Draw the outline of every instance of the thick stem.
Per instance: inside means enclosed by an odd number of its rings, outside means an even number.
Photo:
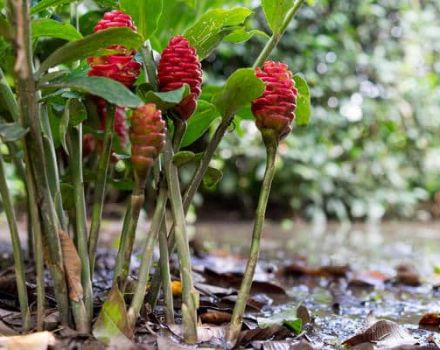
[[[169,257],[167,235],[167,228],[164,220],[160,229],[159,235],[159,239],[160,261],[159,260],[160,273],[164,298],[165,310],[165,318],[167,324],[174,324],[174,307],[172,290],[171,283],[171,277],[169,261]]]
[[[17,93],[19,98],[20,120],[24,128],[29,128],[29,132],[25,137],[25,144],[24,148],[26,164],[31,167],[36,189],[36,196],[35,201],[38,205],[44,229],[45,241],[49,250],[48,263],[54,282],[54,289],[62,324],[68,324],[68,302],[66,281],[60,244],[58,233],[59,225],[50,190],[45,162],[44,150],[41,132],[40,119],[40,112],[38,104],[38,94],[36,88],[36,83],[33,78],[33,70],[30,21],[28,0],[10,1],[11,15],[11,21],[16,29],[15,38],[16,59],[15,68],[17,75]]]
[[[0,192],[4,209],[7,217],[10,233],[13,250],[14,263],[18,295],[24,331],[30,330],[30,315],[24,269],[24,260],[20,241],[18,231],[15,214],[6,179],[3,158],[0,152]]]
[[[143,244],[141,265],[138,273],[139,277],[138,281],[128,313],[129,324],[133,327],[138,316],[143,303],[144,298],[150,271],[153,254],[154,246],[165,215],[165,208],[167,201],[167,188],[162,186],[160,189],[150,228],[147,236]]]
[[[90,230],[89,237],[89,243],[88,247],[90,263],[90,273],[93,277],[96,251],[98,241],[104,203],[107,178],[108,171],[112,147],[112,143],[114,124],[115,107],[111,104],[107,104],[107,111],[103,145],[103,150],[99,160],[98,167],[96,173],[96,180],[94,192]]]
[[[44,249],[40,218],[39,216],[37,203],[31,200],[36,198],[35,186],[30,169],[27,166],[25,170],[26,178],[26,184],[29,207],[29,213],[32,226],[34,257],[36,273],[36,282],[37,304],[37,331],[42,331],[44,326],[45,287],[44,272],[44,257],[43,253]]]
[[[275,33],[273,33],[253,65],[253,68],[255,68],[262,65],[277,45],[284,33],[288,26],[288,25],[305,0],[297,0],[293,7],[288,11],[281,27],[279,31]]]
[[[93,316],[93,297],[89,259],[87,245],[87,224],[86,205],[84,191],[83,169],[82,158],[82,124],[80,123],[77,127],[73,127],[68,138],[68,145],[70,156],[70,166],[72,174],[74,192],[75,214],[75,230],[78,254],[81,259],[81,282],[84,292],[84,300],[87,317],[86,325],[89,325]]]
[[[168,134],[163,153],[164,157],[164,168],[168,186],[168,191],[171,204],[171,208],[175,225],[175,233],[177,249],[179,260],[182,285],[182,310],[183,332],[184,338],[187,343],[195,343],[197,340],[197,316],[196,311],[198,304],[198,294],[193,290],[193,286],[191,272],[191,267],[190,254],[186,230],[185,215],[183,207],[177,168],[173,162],[173,155],[172,142]]]
[[[235,345],[241,330],[242,319],[246,306],[249,295],[260,250],[261,237],[270,190],[275,171],[275,164],[277,148],[277,144],[276,137],[273,137],[271,142],[266,142],[267,158],[266,163],[266,167],[259,198],[258,206],[256,212],[255,220],[252,239],[249,257],[233,312],[230,324],[226,336],[227,344],[230,349]]]

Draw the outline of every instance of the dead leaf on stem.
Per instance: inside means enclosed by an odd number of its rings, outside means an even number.
[[[81,261],[75,246],[72,240],[66,232],[62,230],[59,230],[59,234],[63,256],[63,260],[65,272],[69,290],[69,298],[74,301],[79,302],[83,297],[83,289],[81,283]]]

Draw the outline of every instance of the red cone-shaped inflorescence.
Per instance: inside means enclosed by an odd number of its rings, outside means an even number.
[[[267,129],[275,130],[280,139],[286,136],[291,130],[291,123],[295,116],[294,113],[296,106],[297,91],[292,78],[292,74],[286,65],[282,63],[270,61],[266,61],[262,69],[256,68],[256,75],[265,82],[266,86],[265,90],[262,96],[256,99],[252,103],[252,112],[256,119],[256,125],[260,130]]]
[[[164,50],[161,57],[158,68],[158,76],[159,90],[165,92],[177,89],[181,87],[186,83],[190,86],[190,93],[175,109],[181,119],[186,120],[192,115],[196,108],[197,104],[197,99],[201,93],[202,75],[201,65],[195,50],[183,36],[175,36],[170,41],[168,45]]]
[[[130,133],[131,149],[131,157],[134,171],[138,179],[145,179],[148,170],[154,163],[155,159],[161,151],[164,145],[165,141],[166,126],[161,114],[154,103],[148,103],[138,108],[132,112]]]
[[[119,139],[120,145],[123,147],[125,147],[127,143],[126,111],[123,107],[116,106],[115,110],[114,121],[114,130]],[[100,127],[101,130],[104,130],[106,121],[107,113],[107,106],[106,102],[102,99],[98,98],[97,101],[97,106],[101,124]]]
[[[134,60],[135,50],[129,50],[123,46],[119,45],[114,45],[107,48],[118,52],[116,54],[105,56],[92,57],[88,58],[90,69],[88,73],[89,76],[95,76],[106,77],[118,81],[128,87],[132,86],[136,80],[140,72],[141,64]],[[120,11],[114,11],[105,13],[103,18],[97,24],[94,29],[95,32],[107,29],[113,27],[127,27],[136,32],[136,28],[130,16]]]

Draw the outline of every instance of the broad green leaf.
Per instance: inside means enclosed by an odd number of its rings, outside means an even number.
[[[162,12],[163,2],[162,0],[119,0],[120,5],[121,9],[131,16],[136,24],[138,32],[143,36],[144,40],[146,40],[157,30],[158,22]]]
[[[238,43],[247,41],[253,37],[253,36],[257,35],[265,38],[267,39],[270,37],[264,32],[259,30],[255,30],[247,31],[243,28],[240,28],[235,30],[229,34],[224,38],[225,41],[233,43]]]
[[[221,179],[223,175],[222,171],[216,168],[212,167],[208,167],[208,168],[203,179],[203,183],[205,187],[209,189],[213,189]]]
[[[185,84],[180,88],[178,89],[166,92],[156,92],[152,90],[143,91],[144,87],[149,90],[149,84],[144,84],[139,87],[138,92],[142,96],[142,100],[146,103],[150,103],[151,102],[156,104],[158,108],[162,110],[166,110],[172,108],[179,103],[190,93],[190,89],[189,85]]]
[[[48,8],[49,7],[61,5],[70,3],[76,1],[74,0],[43,0],[39,2],[36,5],[31,8],[31,13],[32,15],[37,13]]]
[[[69,210],[71,210],[75,208],[74,201],[74,188],[72,184],[71,183],[61,182],[60,186],[60,190],[61,194],[63,208],[68,211]]]
[[[13,142],[18,140],[24,137],[28,131],[28,130],[23,128],[20,124],[21,123],[2,123],[4,124],[0,124],[0,138],[1,138],[3,142]]]
[[[215,99],[215,104],[223,117],[230,115],[234,113],[241,108],[245,106],[258,97],[261,96],[265,88],[265,84],[257,77],[253,68],[243,68],[235,71],[227,80],[223,89]]]
[[[196,48],[198,55],[201,60],[208,56],[211,51],[219,44],[226,35],[237,29],[237,27],[243,24],[246,19],[252,12],[252,11],[244,7],[238,7],[230,9],[214,9],[207,12],[191,27],[183,35],[188,39],[192,46]]]
[[[69,88],[81,92],[90,94],[101,97],[109,102],[117,105],[123,107],[135,108],[143,104],[142,100],[122,84],[112,79],[101,77],[75,77],[62,80],[43,86],[43,87]]]
[[[110,28],[108,29],[91,34],[79,40],[70,42],[64,45],[51,54],[41,65],[37,73],[37,77],[51,67],[61,64],[69,63],[78,60],[83,59],[97,54],[101,54],[106,51],[102,49],[114,44],[123,45],[128,48],[138,48],[142,43],[142,37],[128,28]]]
[[[199,100],[197,108],[195,112],[189,119],[187,123],[187,127],[183,138],[181,143],[181,147],[185,147],[190,145],[202,136],[208,129],[212,122],[220,116],[219,112],[216,107],[212,104],[208,102],[203,100]]]
[[[132,336],[132,331],[129,325],[124,298],[116,284],[111,290],[104,303],[93,328],[93,335],[99,340],[106,344],[107,344],[114,338],[124,336],[130,339]]]
[[[297,73],[294,77],[295,85],[298,90],[297,100],[296,103],[297,105],[295,113],[296,116],[295,121],[296,125],[301,126],[307,125],[310,121],[311,111],[311,101],[309,88],[307,83],[305,79]]]
[[[70,24],[57,21],[50,19],[43,18],[32,21],[32,38],[35,39],[41,37],[47,37],[63,39],[69,41],[81,39],[82,35]]]
[[[85,105],[79,100],[75,98],[74,99],[70,99],[69,107],[70,121],[70,125],[74,127],[78,125],[82,122],[87,119],[87,111]]]
[[[283,23],[287,13],[294,5],[295,1],[291,0],[262,0],[262,6],[267,22],[273,33],[277,34],[280,33]]]

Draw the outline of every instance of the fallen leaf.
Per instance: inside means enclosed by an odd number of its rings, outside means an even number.
[[[79,302],[83,297],[83,290],[81,282],[81,261],[75,246],[72,240],[66,232],[62,230],[59,230],[59,234],[63,256],[63,261],[64,267],[66,274],[66,278],[69,290],[69,298],[74,301]]]
[[[46,350],[49,346],[53,346],[56,342],[55,338],[52,333],[46,331],[44,332],[39,332],[31,334],[25,335],[14,336],[6,337],[0,337],[0,349],[9,350]]]
[[[211,324],[220,325],[224,323],[229,322],[231,319],[232,315],[231,313],[217,310],[208,310],[207,312],[200,314],[200,318],[203,323],[207,323]]]
[[[384,284],[390,277],[381,272],[372,270],[372,271],[357,272],[353,273],[353,274],[349,282],[349,286],[364,287],[373,287],[378,288],[383,287]]]
[[[427,313],[423,315],[419,322],[419,326],[440,326],[440,314],[436,313]]]
[[[396,267],[396,275],[395,277],[396,283],[411,286],[417,286],[421,285],[420,277],[418,272],[415,266],[411,264],[401,264]]]
[[[387,320],[379,320],[371,326],[361,333],[354,336],[344,341],[343,345],[355,346],[356,345],[369,342],[384,347],[391,347],[403,345],[413,345],[415,342],[414,338],[403,328],[395,322]]]
[[[254,341],[259,340],[282,340],[292,335],[292,333],[285,326],[274,325],[266,328],[258,328],[247,330],[241,332],[237,343],[240,345],[245,346]]]
[[[312,319],[310,313],[308,309],[305,305],[301,304],[300,304],[297,309],[296,314],[297,318],[301,320],[303,325],[304,325],[308,324],[312,322]]]
[[[213,340],[224,339],[225,335],[225,327],[219,326],[202,325],[197,327],[198,342],[209,342]],[[168,327],[176,336],[183,337],[182,325],[169,325]]]
[[[130,339],[132,338],[133,334],[128,322],[125,302],[123,296],[118,287],[114,285],[102,307],[94,326],[93,335],[102,342],[108,344],[113,338],[117,337],[124,336]]]

